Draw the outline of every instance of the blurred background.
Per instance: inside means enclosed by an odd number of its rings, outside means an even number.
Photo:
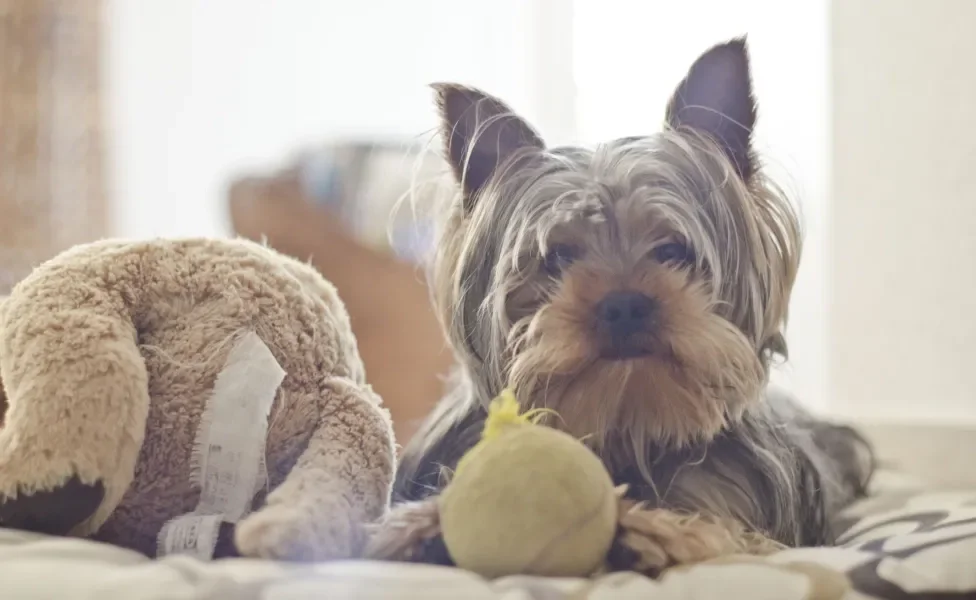
[[[684,0],[496,0],[492,3],[429,0],[0,0],[0,292],[5,291],[36,263],[73,244],[103,237],[246,235],[313,262],[338,287],[350,311],[371,380],[393,410],[402,442],[438,396],[450,360],[428,302],[419,264],[429,238],[429,222],[392,210],[418,177],[438,174],[443,166],[427,150],[436,124],[427,83],[448,80],[479,86],[509,101],[553,143],[590,142],[657,130],[672,88],[696,55],[718,41],[748,32],[760,105],[759,147],[778,180],[799,199],[808,241],[794,298],[789,332],[792,360],[776,376],[815,410],[845,418],[894,424],[976,423],[976,399],[969,376],[976,353],[974,258],[976,254],[976,185],[971,174],[976,157],[975,3],[970,0]]]

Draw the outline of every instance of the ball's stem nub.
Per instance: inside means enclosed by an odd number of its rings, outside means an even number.
[[[489,405],[488,414],[482,434],[482,440],[489,440],[495,437],[508,426],[515,425],[534,424],[546,414],[554,413],[553,409],[537,408],[521,413],[520,406],[513,391],[509,388],[505,388]]]

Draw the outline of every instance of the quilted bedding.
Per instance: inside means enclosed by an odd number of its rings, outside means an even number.
[[[490,582],[456,569],[429,566],[356,561],[304,566],[240,559],[204,563],[181,555],[153,561],[128,551],[88,541],[47,537],[0,529],[0,596],[5,600],[65,598],[111,600],[190,599],[203,600],[243,599],[266,600],[328,599],[605,600],[682,600],[747,598],[753,600],[846,600],[878,598],[891,600],[976,598],[976,491],[937,492],[902,489],[879,494],[852,507],[844,516],[848,527],[838,548],[791,549],[766,558],[734,557],[669,572],[657,582],[631,573],[616,573],[592,580],[559,580],[516,576]]]

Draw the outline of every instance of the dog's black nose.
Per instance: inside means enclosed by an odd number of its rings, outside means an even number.
[[[626,291],[617,291],[609,294],[596,305],[597,316],[602,326],[615,338],[625,337],[631,334],[647,330],[653,322],[657,304],[655,300],[640,292]]]

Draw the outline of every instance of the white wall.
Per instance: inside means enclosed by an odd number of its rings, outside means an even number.
[[[827,0],[807,0],[793,3],[776,0],[687,0],[683,2],[634,2],[630,0],[576,0],[576,57],[580,136],[592,141],[659,130],[668,98],[692,62],[702,51],[721,41],[748,33],[759,112],[756,140],[771,173],[792,195],[802,212],[805,230],[804,255],[792,302],[788,338],[792,360],[775,378],[793,389],[811,408],[827,409],[828,384],[825,318],[825,220],[827,212],[828,146]]]
[[[976,162],[976,35],[976,3],[969,0],[837,0],[832,13],[833,124],[833,176],[829,272],[829,365],[832,375],[832,408],[844,414],[876,420],[976,423],[976,387],[972,378],[976,361],[976,178],[972,175]]]
[[[111,128],[113,227],[115,235],[138,237],[160,235],[218,235],[227,233],[223,188],[228,177],[240,169],[271,167],[304,144],[320,142],[332,136],[364,134],[398,134],[423,144],[435,123],[427,84],[439,80],[457,80],[486,87],[507,98],[533,116],[541,97],[527,85],[541,69],[524,58],[530,39],[525,28],[537,16],[519,0],[496,0],[488,10],[484,4],[443,0],[274,0],[107,0],[108,112]]]

